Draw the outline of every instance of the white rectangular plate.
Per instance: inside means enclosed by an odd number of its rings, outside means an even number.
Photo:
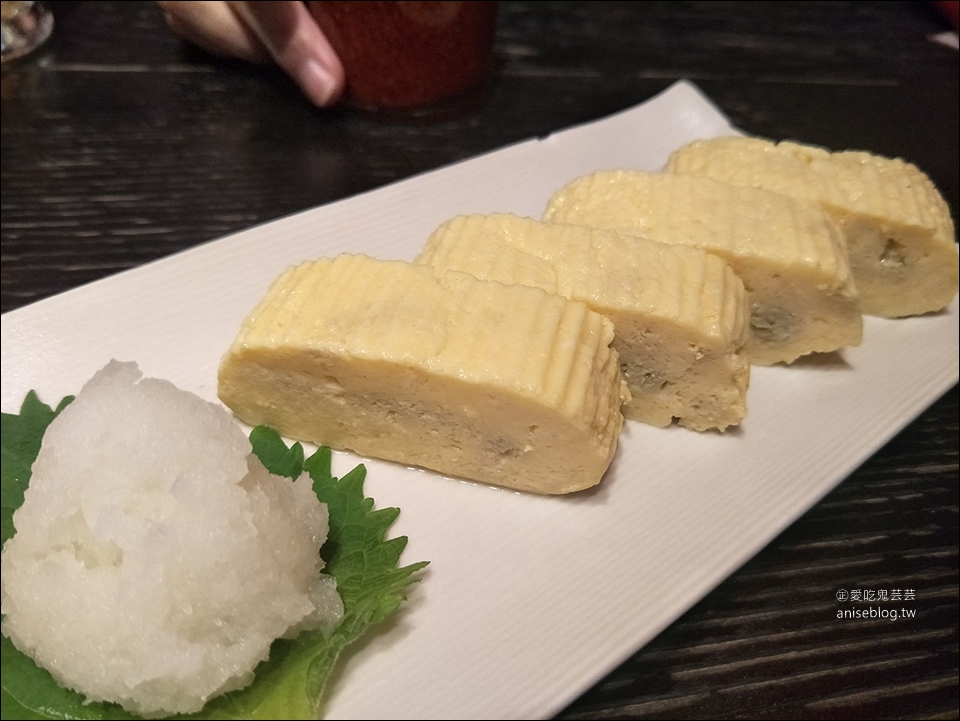
[[[325,714],[333,718],[540,718],[552,716],[683,613],[806,510],[958,380],[958,307],[956,298],[945,313],[897,321],[866,318],[864,343],[856,349],[794,366],[753,369],[748,416],[740,429],[721,435],[627,423],[616,458],[604,482],[592,491],[558,499],[527,496],[367,459],[367,491],[380,505],[403,509],[392,532],[410,537],[403,562],[432,562],[401,613],[350,651],[333,681]],[[112,358],[137,361],[146,375],[162,377],[215,402],[217,364],[247,314],[285,266],[320,256],[357,251],[384,258],[412,260],[431,231],[447,218],[466,213],[512,212],[539,218],[552,192],[577,176],[604,168],[660,169],[671,150],[690,140],[739,132],[693,85],[682,81],[650,101],[606,119],[510,147],[365,194],[260,226],[6,314],[2,322],[2,410],[15,413],[29,388],[50,404],[73,392]],[[334,472],[341,475],[358,462],[357,456],[336,454]]]

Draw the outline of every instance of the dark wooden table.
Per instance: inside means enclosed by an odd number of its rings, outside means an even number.
[[[755,134],[905,157],[929,172],[958,218],[958,52],[929,38],[950,28],[928,4],[912,2],[815,3],[765,2],[550,3],[502,2],[496,50],[497,70],[492,95],[476,113],[430,126],[390,125],[310,106],[278,71],[215,60],[184,45],[167,31],[155,4],[139,2],[52,3],[58,25],[45,51],[2,72],[2,312],[261,222],[367,190],[516,141],[598,118],[646,100],[680,78],[692,79],[739,126]],[[779,537],[659,636],[565,710],[560,718],[958,718],[958,406],[956,386]],[[915,618],[891,623],[835,620],[837,589],[857,587],[914,589]]]

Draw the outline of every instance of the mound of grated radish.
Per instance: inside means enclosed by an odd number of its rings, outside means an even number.
[[[295,481],[270,474],[252,453],[249,441],[228,411],[160,379],[144,379],[136,364],[112,361],[92,378],[47,429],[23,503],[14,516],[16,534],[2,550],[2,632],[61,683],[93,701],[115,702],[132,712],[148,716],[199,711],[208,699],[252,682],[255,665],[267,658],[272,640],[304,630],[335,626],[343,610],[333,579],[323,574],[319,549],[328,532],[327,508],[318,500],[306,473]]]

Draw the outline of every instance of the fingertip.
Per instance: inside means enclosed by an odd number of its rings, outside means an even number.
[[[319,106],[330,106],[339,99],[344,89],[345,75],[341,62],[327,39],[314,20],[306,5],[300,2],[240,2],[232,4],[236,12],[263,43],[279,66],[290,75],[310,101]]]
[[[343,87],[342,73],[339,75],[317,60],[312,58],[302,63],[295,74],[296,82],[307,97],[317,106],[324,107],[334,104],[340,97]]]

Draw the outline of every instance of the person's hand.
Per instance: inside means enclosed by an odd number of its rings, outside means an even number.
[[[345,80],[342,64],[304,3],[295,1],[263,2],[188,1],[184,2],[158,2],[171,29],[185,39],[218,56],[238,58],[253,62],[276,62],[298,85],[306,96],[316,105],[325,106],[336,102],[343,90]]]

